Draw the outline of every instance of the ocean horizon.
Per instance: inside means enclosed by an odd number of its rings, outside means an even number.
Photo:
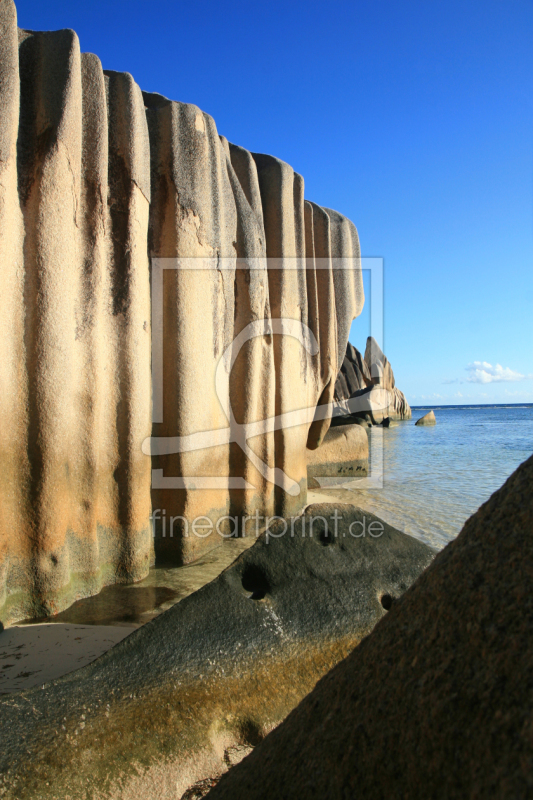
[[[433,405],[429,404],[421,405],[412,405],[410,406],[412,410],[441,409],[458,409],[481,408],[533,408],[533,403],[502,403],[498,404],[484,403],[477,403],[473,404],[453,404]]]

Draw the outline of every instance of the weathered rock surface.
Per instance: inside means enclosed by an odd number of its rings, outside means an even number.
[[[433,410],[432,410],[415,422],[415,425],[432,425],[436,424],[436,420],[435,415]]]
[[[296,705],[322,675],[349,652],[385,613],[388,598],[399,597],[436,555],[431,548],[352,506],[322,504],[311,506],[283,536],[283,522],[278,522],[216,579],[122,641],[94,663],[39,689],[0,698],[0,795],[8,800],[43,800],[73,798],[178,798],[190,786],[224,770],[233,748],[254,745]]]
[[[345,356],[335,384],[335,400],[348,399],[358,391],[373,386],[373,381],[367,364],[361,353],[350,343],[348,343]]]
[[[353,653],[326,676],[285,721],[249,757],[227,775],[209,795],[214,800],[259,800],[263,798],[380,798],[423,800],[430,798],[464,798],[527,799],[533,794],[533,735],[531,714],[533,695],[533,456],[468,520],[458,538],[439,553],[431,566],[393,606],[387,615]]]
[[[343,425],[330,428],[319,448],[313,451],[308,450],[307,465],[308,487],[319,486],[315,478],[326,477],[362,477],[368,475],[368,457],[369,453],[368,438],[365,428],[359,425]]]
[[[356,417],[367,420],[373,424],[380,424],[387,418],[394,420],[410,419],[412,415],[411,410],[404,395],[395,385],[394,375],[388,360],[377,343],[372,337],[368,337],[364,357],[352,344],[348,344],[345,357],[335,384],[335,395],[334,424],[348,424]]]
[[[200,514],[227,525],[226,514],[290,514],[306,503],[306,446],[316,447],[327,431],[330,416],[313,418],[315,406],[331,402],[352,319],[361,312],[363,297],[357,230],[344,216],[304,200],[304,179],[278,158],[250,153],[219,136],[214,120],[195,106],[143,92],[128,73],[105,71],[95,55],[81,53],[76,33],[19,31],[12,0],[2,0],[0,7],[0,282],[0,335],[3,345],[0,375],[0,618],[4,622],[51,614],[113,582],[130,582],[144,577],[155,554],[179,563],[191,561],[218,539],[187,536],[189,523]],[[260,422],[283,414],[286,422],[263,429]],[[152,539],[150,505],[160,513]],[[332,269],[334,256],[356,269]],[[152,312],[156,332],[164,344],[158,351],[151,327]],[[162,381],[151,382],[151,357]],[[296,421],[289,416],[302,408],[311,414]],[[161,528],[163,515],[173,534]],[[150,284],[158,305],[152,310]],[[213,478],[209,489],[200,482]]]

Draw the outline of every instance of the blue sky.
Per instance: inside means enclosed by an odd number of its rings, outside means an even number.
[[[275,2],[262,3],[228,2],[178,3],[167,0],[123,0],[76,2],[60,0],[18,0],[19,26],[40,30],[72,27],[80,37],[82,50],[97,53],[105,68],[129,71],[142,88],[197,105],[215,118],[219,132],[250,150],[272,153],[288,162],[305,177],[307,198],[345,213],[358,227],[363,255],[385,258],[385,351],[394,368],[397,383],[412,403],[533,402],[533,0],[368,0],[333,3]],[[369,323],[366,311],[352,326],[351,340],[363,349]]]

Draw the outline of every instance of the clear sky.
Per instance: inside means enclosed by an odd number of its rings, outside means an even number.
[[[18,0],[19,26],[38,30],[73,28],[80,37],[82,50],[97,53],[106,69],[129,71],[143,89],[195,104],[215,118],[219,132],[250,150],[271,153],[291,164],[305,178],[306,198],[346,213],[358,227],[363,255],[385,258],[385,351],[392,364],[398,385],[411,403],[533,402],[533,0],[338,0],[334,2],[173,2],[169,0],[67,0]],[[363,350],[368,326],[366,311],[352,326],[351,341]]]

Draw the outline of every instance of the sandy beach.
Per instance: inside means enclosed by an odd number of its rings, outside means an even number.
[[[45,624],[14,626],[3,631],[0,635],[0,694],[4,694],[24,690],[50,682],[93,661],[133,631],[134,627],[59,624],[49,623]]]

